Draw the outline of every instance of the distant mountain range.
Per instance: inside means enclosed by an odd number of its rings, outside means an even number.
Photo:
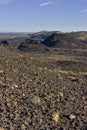
[[[29,33],[15,33],[17,32],[13,33],[14,32],[10,33],[0,33],[0,39],[10,39],[17,38],[21,39],[22,38],[26,38],[36,40],[42,40],[42,41],[55,32],[60,32],[58,31],[39,31],[41,32]]]
[[[12,45],[17,49],[21,51],[38,51],[36,52],[40,51],[44,52],[45,51],[50,51],[50,49],[55,48],[55,49],[60,48],[69,48],[67,49],[74,48],[72,49],[77,48],[87,48],[87,32],[83,31],[79,32],[75,32],[65,33],[57,31],[40,31],[42,32],[32,33],[14,33],[10,34],[9,32],[6,36],[6,32],[5,34],[0,34],[0,38],[1,40],[0,44],[1,43],[7,43],[2,41],[5,40],[12,46]]]

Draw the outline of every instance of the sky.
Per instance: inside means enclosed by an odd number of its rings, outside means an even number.
[[[87,0],[0,0],[0,32],[36,32],[44,30],[53,31],[61,31],[65,32],[78,31],[87,31]]]

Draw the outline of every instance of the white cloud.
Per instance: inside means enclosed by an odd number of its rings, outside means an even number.
[[[50,1],[46,1],[40,4],[41,7],[47,6],[53,4],[51,5],[56,5],[58,1],[59,2],[62,2],[64,0],[48,0]]]
[[[87,13],[87,9],[82,9],[84,10],[80,10],[81,13]]]
[[[42,7],[47,6],[52,4],[54,2],[52,1],[46,1],[48,2],[44,2],[39,5]]]
[[[0,4],[7,4],[12,0],[0,0]]]

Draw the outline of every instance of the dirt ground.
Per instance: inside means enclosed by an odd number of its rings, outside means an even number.
[[[87,130],[87,60],[86,56],[81,55],[81,56],[72,55],[56,54],[43,54],[25,53],[13,52],[4,47],[0,47],[0,130]]]

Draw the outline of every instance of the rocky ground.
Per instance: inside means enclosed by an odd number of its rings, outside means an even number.
[[[0,47],[0,130],[87,130],[87,67],[87,61],[86,57],[77,57],[65,55],[39,54],[29,53],[25,53],[13,52],[4,47]],[[58,66],[60,66],[59,75],[57,73]],[[54,68],[56,67],[57,69]]]

